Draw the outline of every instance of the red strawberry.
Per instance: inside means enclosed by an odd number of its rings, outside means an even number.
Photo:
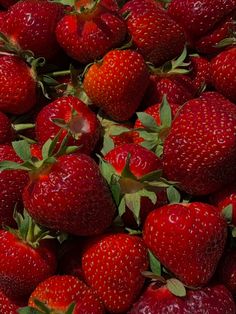
[[[103,302],[108,311],[114,313],[122,313],[127,311],[139,295],[144,283],[144,278],[141,274],[142,271],[146,270],[148,266],[147,251],[141,238],[124,234],[117,234],[113,235],[104,236],[84,252],[82,260],[82,265],[86,281],[97,293]]]
[[[10,119],[4,114],[1,111],[0,114],[0,144],[7,143],[11,142],[13,140],[14,136],[14,131],[12,127]]]
[[[59,141],[61,142],[68,132],[70,136],[68,141],[68,145],[74,145],[81,146],[79,152],[90,154],[94,149],[98,141],[100,134],[100,125],[95,114],[81,101],[77,98],[73,96],[59,98],[43,108],[39,113],[36,120],[36,135],[39,143],[43,144],[50,138],[54,138],[62,126],[63,130]]]
[[[36,101],[36,76],[33,70],[23,61],[19,57],[15,56],[2,56],[0,59],[0,109],[1,111],[13,114],[21,114],[25,113],[31,109],[35,105]]]
[[[223,285],[216,285],[207,287],[197,290],[191,290],[187,292],[187,296],[182,298],[173,295],[165,286],[159,288],[154,284],[149,285],[149,286],[138,301],[134,305],[129,314],[138,314],[142,313],[155,314],[160,313],[171,314],[173,313],[178,314],[188,313],[195,314],[199,313],[218,314],[234,314],[236,310],[235,304],[231,294]]]
[[[13,298],[9,298],[4,292],[0,290],[0,313],[9,314],[16,314],[18,309],[22,306],[26,305],[27,303],[27,301],[19,299]]]
[[[37,56],[41,56],[48,58],[55,56],[59,49],[59,46],[56,40],[55,29],[58,21],[62,18],[64,10],[64,6],[60,4],[44,0],[24,0],[18,2],[9,8],[7,16],[3,25],[0,30],[6,35],[8,35],[10,40],[25,50],[31,50]]]
[[[230,99],[231,101],[236,102],[236,48],[231,48],[231,49],[224,51],[219,54],[211,61],[212,71],[212,80],[213,84],[217,91],[221,93],[226,97]]]
[[[217,93],[205,93],[199,98],[191,100],[182,107],[172,124],[172,127],[164,143],[163,164],[164,173],[169,180],[177,181],[182,189],[191,194],[201,195],[212,193],[221,188],[227,183],[233,180],[236,169],[236,162],[235,158],[236,150],[235,138],[236,134],[236,107],[221,95]]]
[[[0,200],[1,198],[0,207],[0,228],[2,228],[2,225],[14,225],[13,215],[13,211],[16,204],[21,205],[22,201],[22,192],[28,181],[28,177],[26,171],[21,171],[11,170],[9,171],[0,171]],[[3,143],[0,147],[0,161],[8,160],[19,163],[21,162],[21,159],[17,156],[15,152],[11,146]]]
[[[225,285],[231,292],[234,296],[235,298],[236,294],[236,252],[235,248],[230,250],[226,251],[219,264],[218,269],[218,273],[219,281]]]
[[[121,16],[118,13],[118,8],[115,1],[108,1],[104,0],[95,2],[91,0],[85,0],[81,1],[77,1],[75,11],[76,9],[76,14],[70,14],[61,19],[57,26],[56,33],[58,42],[68,55],[82,63],[87,63],[98,59],[104,56],[105,53],[118,45],[120,45],[125,38],[126,32],[126,28],[125,23]]]
[[[182,27],[177,24],[155,1],[131,0],[126,3],[122,8],[122,12],[127,14],[127,25],[133,42],[145,59],[156,65],[160,65],[169,60],[179,55],[183,49],[185,42],[185,36]]]
[[[203,89],[204,85],[207,86],[211,85],[211,64],[207,59],[200,56],[196,56],[192,55],[190,58],[191,63],[190,65],[191,71],[189,74],[190,79],[191,77],[192,83],[196,91],[200,91]]]
[[[145,242],[147,246],[166,268],[181,280],[185,284],[189,286],[198,287],[206,284],[211,278],[215,271],[218,262],[223,252],[226,241],[227,233],[227,225],[225,220],[217,211],[213,206],[201,203],[171,204],[152,211],[148,216],[144,225],[143,236]]]
[[[87,72],[84,79],[84,88],[89,97],[94,104],[99,107],[109,116],[118,121],[123,121],[128,119],[133,115],[140,104],[148,83],[148,69],[141,55],[134,51],[130,50],[113,50],[106,54],[103,61],[92,65]]]
[[[28,296],[41,281],[54,274],[56,270],[56,258],[55,245],[51,241],[53,240],[41,240],[43,236],[42,230],[40,230],[26,213],[23,218],[20,214],[16,214],[16,220],[19,228],[16,230],[8,228],[7,230],[0,230],[0,288],[8,295],[15,297]]]
[[[104,314],[105,312],[101,303],[97,296],[93,292],[93,290],[88,287],[81,281],[75,277],[66,275],[62,276],[57,275],[57,276],[50,277],[38,285],[31,295],[29,299],[29,306],[32,308],[42,309],[46,307],[50,312],[57,313],[69,313],[70,304],[75,303],[73,314]],[[20,313],[24,313],[24,308],[19,312]]]

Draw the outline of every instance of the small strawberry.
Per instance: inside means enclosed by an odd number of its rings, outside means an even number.
[[[0,112],[0,144],[7,143],[11,142],[13,140],[15,133],[14,135],[14,131],[12,127],[10,119],[4,114],[5,113]]]
[[[106,52],[122,43],[125,38],[126,32],[126,28],[125,23],[121,16],[118,13],[118,8],[116,2],[104,0],[99,1],[89,0],[84,0],[82,1],[77,1],[74,14],[69,14],[64,16],[57,25],[56,34],[58,42],[68,55],[74,59],[82,63],[87,63],[98,59],[104,56]]]
[[[132,236],[125,234],[115,234],[113,235],[104,236],[88,248],[83,255],[82,262],[82,266],[87,284],[95,290],[109,312],[116,313],[122,313],[127,311],[139,295],[144,283],[144,278],[141,273],[148,268],[148,264],[147,251],[142,239],[136,236]]]
[[[179,314],[187,313],[190,314],[197,313],[201,314],[205,313],[212,314],[234,314],[236,310],[235,304],[231,294],[223,285],[216,285],[203,288],[196,290],[189,290],[186,297],[180,297],[174,296],[165,286],[158,288],[155,283],[148,286],[146,290],[140,298],[133,306],[133,308],[127,313],[132,314],[138,314],[142,313],[155,314],[159,313],[172,314],[172,313]]]
[[[236,102],[236,47],[235,47],[228,50],[224,51],[219,54],[211,61],[212,71],[212,81],[214,86],[218,92],[223,94],[223,95],[229,99],[234,102]]]
[[[201,91],[205,86],[207,87],[211,85],[211,79],[212,81],[211,72],[211,64],[207,59],[202,57],[198,55],[191,55],[190,58],[191,63],[190,65],[191,71],[188,75],[191,79],[194,87],[196,91]]]
[[[68,145],[74,145],[81,146],[79,152],[90,154],[94,149],[99,139],[100,133],[100,125],[96,116],[84,103],[74,96],[65,96],[57,99],[48,105],[42,108],[42,109],[37,116],[36,121],[36,135],[39,143],[43,144],[50,138],[54,138],[61,128],[63,129],[59,142],[61,142],[65,136],[69,133],[70,136],[68,141]]]
[[[179,112],[172,124],[171,129],[164,143],[163,160],[163,170],[166,177],[170,180],[177,181],[182,189],[188,193],[198,195],[202,195],[212,193],[223,187],[227,183],[233,180],[236,169],[236,162],[235,158],[236,148],[235,140],[236,136],[236,109],[235,105],[216,92],[203,93],[200,98],[191,100],[185,104]]]
[[[60,313],[71,314],[69,313],[78,314],[104,314],[105,312],[103,307],[100,301],[91,288],[87,287],[84,283],[77,278],[72,276],[66,275],[63,276],[57,275],[48,278],[40,283],[39,284],[32,293],[29,299],[28,307],[20,309],[19,312],[23,314],[27,310],[31,310],[34,314],[37,308],[38,312],[35,313]]]
[[[161,65],[165,62],[179,55],[183,49],[185,42],[184,32],[181,26],[176,23],[156,1],[130,0],[122,7],[122,12],[127,15],[126,22],[127,20],[127,26],[133,42],[139,52],[143,55],[144,59],[151,62],[156,65]]]
[[[218,277],[220,282],[226,286],[233,295],[235,298],[236,294],[236,252],[235,248],[230,250],[226,251],[221,260],[218,267]]]
[[[181,204],[172,204],[156,209],[149,214],[144,225],[143,236],[146,245],[165,267],[186,285],[194,287],[198,287],[204,285],[210,280],[214,273],[218,262],[223,252],[226,241],[227,233],[227,225],[225,220],[217,211],[213,206],[202,203],[183,203]]]
[[[18,229],[7,228],[6,230],[0,230],[0,289],[4,291],[7,295],[15,297],[27,297],[41,281],[52,275],[56,272],[56,258],[55,245],[51,241],[43,239],[49,233],[41,230],[26,212],[22,215],[15,212],[14,216],[18,225]]]
[[[9,314],[16,314],[18,309],[21,307],[26,305],[27,303],[27,301],[23,299],[13,298],[8,297],[4,292],[0,290],[0,313]]]
[[[141,55],[135,51],[129,50],[113,50],[106,54],[102,62],[96,63],[90,67],[85,75],[84,82],[83,82],[85,91],[93,103],[100,108],[109,116],[115,120],[120,121],[124,121],[129,119],[133,115],[140,104],[148,83],[148,69]]]

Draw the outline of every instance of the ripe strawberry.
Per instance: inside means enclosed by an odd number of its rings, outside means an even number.
[[[213,84],[217,91],[221,93],[226,97],[230,99],[231,101],[236,102],[236,64],[236,48],[231,48],[231,49],[224,51],[219,54],[211,61],[212,71],[212,80]]]
[[[26,305],[27,303],[27,301],[19,299],[13,298],[8,297],[4,292],[0,290],[0,313],[9,314],[16,314],[18,309],[22,306]]]
[[[192,203],[186,204],[171,204],[160,208],[151,212],[148,216],[145,223],[143,233],[143,237],[146,245],[165,267],[186,285],[194,287],[198,287],[206,284],[211,278],[215,271],[218,262],[223,252],[226,241],[227,233],[227,225],[225,220],[217,211],[213,206],[202,203]]]
[[[191,64],[190,65],[191,71],[188,76],[190,77],[192,81],[192,85],[193,85],[196,91],[201,91],[202,88],[203,90],[204,85],[208,87],[209,86],[211,85],[211,64],[207,59],[200,56],[193,56],[195,55],[191,56],[190,57]]]
[[[161,65],[165,62],[179,55],[183,49],[185,42],[185,38],[183,28],[174,21],[160,6],[156,1],[130,0],[122,7],[122,12],[127,14],[127,26],[133,42],[139,51],[146,60],[151,62],[156,65]]]
[[[85,91],[88,95],[88,96],[94,104],[99,107],[109,116],[118,121],[123,121],[128,119],[133,115],[140,104],[148,83],[148,69],[141,55],[134,51],[130,50],[114,50],[107,53],[101,63],[94,64],[88,69],[83,82]]]
[[[179,182],[179,186],[188,193],[198,195],[202,195],[212,193],[221,188],[227,183],[233,180],[236,169],[236,162],[235,158],[236,148],[235,140],[236,132],[236,107],[221,95],[215,92],[210,93],[203,93],[201,97],[196,99],[191,100],[183,106],[172,124],[172,127],[164,143],[163,162],[163,170],[166,177],[170,180]]]
[[[73,314],[104,314],[105,312],[102,305],[100,301],[91,288],[87,287],[82,281],[75,277],[66,275],[62,276],[56,275],[49,278],[39,284],[32,293],[29,299],[29,306],[32,310],[36,308],[36,309],[41,310],[46,308],[49,312],[58,313],[73,313],[69,312],[69,308],[71,308],[71,304],[75,303]],[[28,308],[22,308],[19,313],[25,313],[24,310]]]
[[[28,181],[28,177],[26,171],[21,171],[11,170],[9,171],[0,171],[0,200],[1,198],[0,207],[0,228],[2,228],[2,225],[14,225],[13,215],[13,211],[16,204],[21,205],[22,201],[22,192]],[[0,161],[8,160],[19,163],[22,161],[17,155],[11,146],[7,144],[0,144]]]
[[[68,141],[68,145],[74,145],[81,146],[79,151],[89,155],[94,149],[98,141],[100,134],[100,124],[96,116],[84,103],[74,96],[66,96],[57,99],[48,105],[42,108],[37,117],[36,122],[36,135],[39,143],[43,144],[50,138],[54,138],[61,128],[63,129],[59,142],[61,142],[68,132],[70,136]]]
[[[165,286],[159,288],[154,284],[149,285],[149,286],[138,301],[134,305],[129,314],[136,314],[145,313],[152,314],[163,313],[168,314],[174,313],[176,314],[191,313],[226,314],[234,314],[236,310],[235,304],[231,294],[223,285],[216,285],[203,288],[196,290],[189,290],[186,297],[181,298],[173,295]]]
[[[125,23],[121,16],[118,13],[118,8],[115,1],[100,0],[102,1],[82,0],[84,1],[77,1],[75,11],[76,9],[76,14],[69,14],[64,16],[57,25],[56,32],[57,39],[60,45],[70,57],[82,63],[87,63],[98,59],[102,57],[111,49],[122,43],[125,38],[126,32],[126,28]]]
[[[0,230],[0,289],[4,291],[7,295],[15,297],[27,297],[41,281],[52,275],[56,272],[56,260],[55,243],[50,242],[53,240],[43,240],[43,235],[47,236],[47,231],[44,235],[25,211],[23,218],[20,214],[15,213],[16,220],[19,228],[16,230],[9,228],[6,230]]]
[[[10,119],[4,114],[5,113],[0,112],[0,144],[7,143],[8,143],[12,141],[14,137],[14,131],[12,127]]]
[[[115,234],[113,235],[104,236],[84,252],[82,260],[82,266],[86,281],[93,289],[95,289],[108,311],[114,313],[122,313],[127,311],[139,295],[144,283],[144,278],[140,273],[148,268],[148,264],[147,251],[141,238],[124,234]]]
[[[15,56],[1,56],[0,61],[0,110],[7,113],[15,114],[19,115],[27,112],[35,105],[36,101],[36,76],[33,70],[23,61],[19,57]]]
[[[236,252],[235,248],[230,250],[226,251],[219,264],[218,269],[218,275],[219,281],[225,285],[233,295],[235,298],[236,294]]]
[[[44,57],[48,59],[54,57],[59,50],[59,46],[56,40],[55,29],[58,21],[62,18],[64,10],[64,6],[60,4],[44,0],[24,0],[18,2],[9,8],[5,22],[0,31],[9,37],[10,41],[18,45],[25,50],[30,50],[37,56]]]

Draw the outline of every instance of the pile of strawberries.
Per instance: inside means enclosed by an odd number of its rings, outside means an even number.
[[[236,314],[236,51],[236,0],[75,0],[0,0],[0,274],[0,314],[103,314],[107,313],[134,314]]]

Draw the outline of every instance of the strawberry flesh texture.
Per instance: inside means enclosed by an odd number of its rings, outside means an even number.
[[[141,274],[142,271],[146,270],[148,266],[147,251],[142,239],[135,236],[131,236],[126,234],[115,234],[113,235],[105,236],[87,249],[83,255],[82,261],[82,265],[86,281],[91,287],[95,289],[108,311],[114,313],[121,313],[126,312],[139,295],[144,283],[144,278]]]
[[[27,300],[15,298],[11,298],[6,295],[1,289],[0,292],[0,313],[9,314],[16,314],[18,309],[23,306],[26,306],[27,304]]]
[[[177,56],[182,52],[185,42],[184,32],[181,26],[176,23],[155,1],[131,0],[124,5],[121,12],[128,12],[127,25],[129,32],[135,45],[140,53],[144,56],[145,60],[149,61],[158,66],[171,59]]]
[[[236,296],[236,252],[235,248],[230,250],[226,251],[219,264],[218,269],[218,275],[219,281],[225,285],[233,295],[235,298]]]
[[[36,81],[33,73],[26,63],[19,58],[15,56],[2,56],[0,59],[0,110],[4,112],[19,115],[27,112],[35,105],[36,101]]]
[[[143,237],[146,245],[165,267],[186,285],[194,287],[198,287],[207,284],[213,275],[215,271],[218,262],[223,252],[226,241],[227,233],[227,225],[225,220],[213,206],[202,203],[192,203],[188,204],[173,204],[162,207],[151,212],[148,216],[145,223],[143,233]]]
[[[107,1],[101,0],[93,11],[88,13],[79,13],[72,15],[65,15],[57,25],[56,34],[58,42],[68,55],[74,59],[82,63],[87,63],[98,59],[102,57],[111,49],[122,43],[125,38],[126,32],[126,26],[124,21],[120,15],[114,9],[114,3],[107,5]],[[78,12],[83,4],[79,2]],[[85,1],[90,3],[91,1]]]
[[[14,131],[12,127],[10,119],[4,114],[5,113],[0,112],[0,144],[8,143],[12,141],[14,138]]]
[[[139,300],[134,305],[129,314],[138,314],[142,313],[155,314],[173,314],[171,313],[180,314],[201,314],[205,313],[212,314],[233,314],[236,310],[234,302],[232,296],[228,290],[222,285],[216,285],[203,288],[198,290],[192,291],[187,291],[187,296],[182,298],[175,296],[165,287],[158,288],[152,283],[146,290]]]
[[[36,134],[38,141],[42,144],[46,142],[49,138],[53,139],[57,134],[61,128],[54,123],[53,124],[53,119],[62,119],[69,124],[69,127],[72,133],[79,134],[79,138],[77,139],[70,135],[67,145],[70,146],[81,146],[78,153],[90,154],[94,149],[98,141],[100,134],[100,125],[94,113],[81,101],[77,98],[73,96],[69,96],[67,97],[62,97],[57,99],[53,102],[43,108],[39,113],[36,120]],[[67,129],[64,129],[58,144],[61,142],[67,133]],[[74,116],[72,110],[76,111]]]
[[[24,204],[31,216],[39,223],[50,228],[78,235],[93,235],[103,232],[111,224],[115,211],[115,206],[112,200],[110,193],[95,161],[88,156],[83,154],[77,155],[72,154],[62,156],[58,158],[57,162],[34,177],[24,190],[23,196]]]

